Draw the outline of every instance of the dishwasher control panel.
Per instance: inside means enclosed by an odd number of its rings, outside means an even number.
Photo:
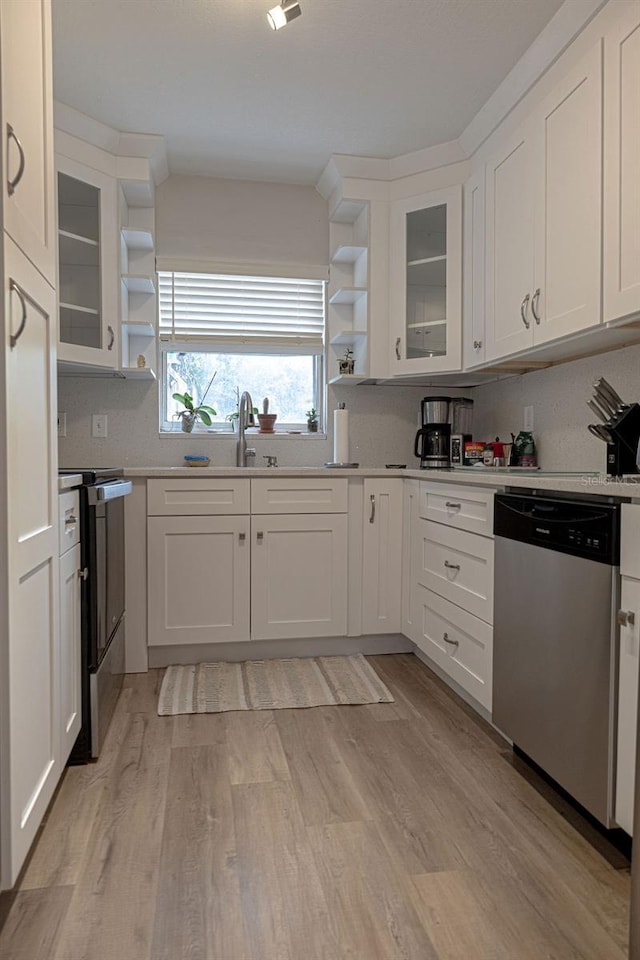
[[[615,566],[619,565],[620,504],[614,503],[596,503],[589,501],[543,497],[532,494],[497,494],[495,498],[494,521],[494,532],[496,536],[544,547],[561,552]]]

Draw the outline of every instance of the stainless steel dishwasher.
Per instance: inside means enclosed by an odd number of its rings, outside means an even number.
[[[619,597],[619,559],[620,505],[602,498],[602,502],[507,493],[495,497],[495,598],[493,688],[493,722],[520,749],[606,827],[613,827],[617,664],[616,619]]]

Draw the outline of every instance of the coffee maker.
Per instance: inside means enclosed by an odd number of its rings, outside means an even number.
[[[451,398],[447,397],[425,397],[421,402],[421,427],[417,432],[414,445],[414,455],[420,458],[420,469],[437,469],[448,468],[450,463],[450,447],[451,425],[449,418]]]

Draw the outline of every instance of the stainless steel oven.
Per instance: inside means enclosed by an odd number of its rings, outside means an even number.
[[[82,589],[82,727],[70,759],[71,763],[81,763],[98,756],[120,692],[124,671],[125,641],[124,504],[124,497],[131,492],[131,482],[124,480],[120,469],[74,469],[61,472],[82,474],[83,484],[80,489],[81,547],[83,580]]]

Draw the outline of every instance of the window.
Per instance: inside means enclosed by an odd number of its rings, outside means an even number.
[[[203,402],[217,410],[210,429],[198,423],[197,430],[231,430],[239,393],[248,389],[256,406],[261,413],[263,397],[269,397],[269,411],[278,415],[276,430],[282,431],[306,429],[306,412],[313,407],[321,411],[323,391],[322,360],[325,317],[325,281],[192,273],[159,272],[160,332],[162,360],[161,418],[163,430],[172,431],[178,428],[177,413],[183,406],[172,398],[173,393],[191,393],[196,405]],[[205,399],[205,391],[214,377]]]

